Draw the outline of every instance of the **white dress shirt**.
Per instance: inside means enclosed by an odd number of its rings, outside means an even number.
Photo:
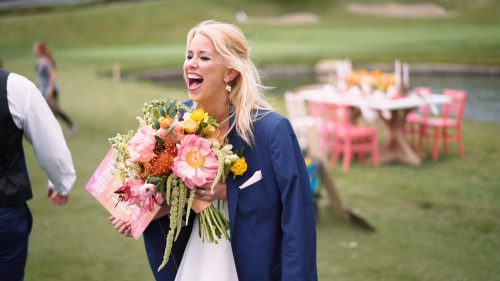
[[[57,192],[64,195],[68,194],[72,187],[76,179],[76,175],[72,160],[71,154],[68,148],[60,126],[39,90],[31,81],[24,77],[15,73],[11,73],[8,77],[7,84],[7,97],[9,109],[15,124],[18,128],[23,130],[24,135],[28,141],[32,144],[38,162],[47,175],[52,185],[51,187]]]

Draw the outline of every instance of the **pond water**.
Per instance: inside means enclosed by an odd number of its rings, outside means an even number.
[[[474,76],[452,75],[426,75],[420,74],[411,76],[410,83],[412,87],[420,86],[425,87],[431,87],[435,93],[440,93],[443,88],[462,89],[467,91],[468,95],[468,100],[464,118],[466,119],[484,122],[489,122],[500,123],[500,77],[494,76]],[[281,95],[287,91],[290,91],[301,86],[320,83],[316,77],[312,75],[301,75],[299,76],[277,77],[268,77],[263,80],[264,85],[274,87],[268,94],[272,96]],[[159,83],[175,87],[184,88],[184,82],[178,80],[167,82],[163,81]]]

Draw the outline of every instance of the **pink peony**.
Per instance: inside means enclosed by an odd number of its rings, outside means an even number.
[[[127,145],[127,149],[129,153],[131,161],[135,161],[146,162],[150,161],[155,155],[154,150],[156,143],[155,135],[155,131],[149,126],[142,126],[136,133]]]
[[[195,188],[214,181],[218,168],[218,163],[216,155],[211,149],[211,142],[203,138],[196,135],[186,135],[177,146],[178,150],[178,154],[174,159],[173,171],[175,175],[181,178],[190,189]]]

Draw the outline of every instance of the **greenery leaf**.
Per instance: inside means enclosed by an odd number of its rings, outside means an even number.
[[[156,184],[160,182],[161,180],[162,182],[162,178],[158,177],[148,176],[146,180],[146,182],[153,184]]]
[[[157,142],[157,144],[158,144],[162,146],[166,145],[165,144],[165,143],[162,138],[156,135],[155,134],[155,138]]]
[[[157,119],[160,117],[160,114],[157,108],[153,108],[152,112],[154,117]]]

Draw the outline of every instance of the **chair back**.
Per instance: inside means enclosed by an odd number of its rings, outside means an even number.
[[[323,102],[314,100],[308,100],[308,107],[309,115],[312,116],[317,123],[324,123],[326,120],[325,115],[327,111],[327,104]]]
[[[327,104],[326,107],[326,112],[324,113],[325,117],[328,120],[332,123],[337,125],[350,126],[352,125],[350,113],[348,106],[335,104]]]
[[[304,99],[299,95],[295,93],[290,92],[286,92],[285,95],[285,103],[289,119],[291,120],[304,117],[307,116],[306,112]]]
[[[424,98],[428,97],[432,95],[432,89],[429,87],[415,87],[414,90],[415,93],[420,96]],[[424,105],[418,108],[418,112],[420,113],[423,118],[427,118],[429,115],[430,106],[428,104],[424,104]]]
[[[465,109],[466,104],[467,100],[467,95],[466,91],[453,89],[443,89],[443,95],[450,97],[451,101],[443,106],[443,118],[447,119],[450,118],[454,118],[461,123]]]

